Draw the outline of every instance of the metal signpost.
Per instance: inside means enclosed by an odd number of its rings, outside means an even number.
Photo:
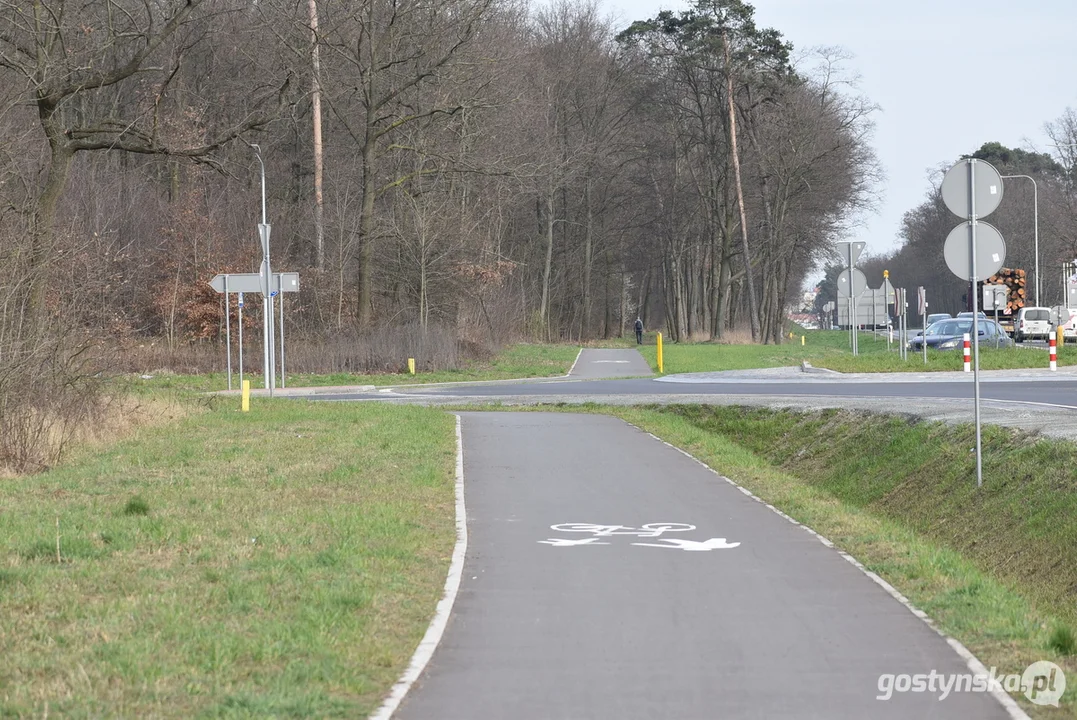
[[[997,325],[999,319],[999,314],[1000,308],[1006,305],[1008,294],[1008,287],[1004,285],[985,285],[983,287],[983,306],[985,311],[990,308],[994,310],[994,319]],[[995,343],[996,349],[998,349],[1000,340],[999,334],[995,331]]]
[[[897,324],[897,349],[899,354],[899,358],[904,359],[904,346],[900,307],[901,288],[895,289],[894,314],[895,320]]]
[[[225,320],[226,322],[226,360],[227,382],[227,390],[232,390],[231,344],[230,327],[230,299],[227,290],[227,280],[225,280],[224,287]]]
[[[877,328],[878,324],[877,319],[877,289],[873,288],[871,289],[872,297],[872,331],[874,342],[878,340]]]
[[[243,358],[243,319],[244,297],[243,292],[239,292],[237,298],[238,302],[239,344],[238,350],[239,372],[239,385],[242,390],[243,387],[243,375],[244,371]]]
[[[849,310],[851,347],[853,356],[858,355],[856,300],[866,289],[866,279],[861,271],[855,269],[855,264],[866,246],[865,242],[846,241],[835,243],[846,269],[838,278],[838,296],[849,298]],[[864,281],[860,286],[859,292],[852,284],[854,272],[858,274]],[[850,294],[843,295],[843,281],[845,285],[844,290]]]
[[[1000,233],[990,225],[977,221],[995,210],[1001,202],[1003,194],[1003,182],[997,170],[989,163],[968,157],[954,165],[944,176],[941,192],[945,205],[956,215],[966,220],[955,228],[947,237],[944,247],[944,258],[949,269],[961,279],[974,283],[995,274],[1004,264],[1006,251],[1005,243]],[[972,292],[972,331],[974,363],[974,405],[976,445],[976,466],[977,486],[982,486],[982,447],[978,351],[979,321],[977,293]]]
[[[926,333],[927,325],[927,312],[928,304],[926,300],[926,289],[921,286],[917,288],[918,307],[918,311],[922,318],[922,327],[923,325],[921,340],[923,359],[924,363],[927,364],[927,337]]]
[[[263,347],[265,386],[270,392],[271,397],[275,388],[274,315],[274,299],[275,295],[270,286],[271,271],[269,242],[271,226],[265,223],[263,207],[263,222],[259,226],[259,233],[263,254],[263,260],[260,268],[261,288],[264,309],[263,320],[263,336],[265,340]]]
[[[271,299],[281,293],[299,292],[299,274],[294,272],[272,274],[272,282],[267,285],[263,283],[262,273],[217,274],[209,283],[214,290],[225,295],[225,307],[229,307],[228,294],[237,292],[239,300],[239,345],[240,384],[242,388],[243,357],[242,316],[244,304],[243,293],[259,293],[268,288],[267,297]],[[281,387],[285,387],[284,366],[285,345],[284,340],[283,294],[281,295],[280,316]],[[228,347],[228,383],[231,390],[231,353],[230,330],[226,330],[226,343]],[[263,346],[272,348],[274,344],[272,338],[274,325],[269,325],[270,334]],[[267,382],[266,387],[272,391],[273,383]],[[229,328],[228,314],[226,310],[226,328]]]

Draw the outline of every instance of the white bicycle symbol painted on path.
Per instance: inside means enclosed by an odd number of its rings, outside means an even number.
[[[564,523],[550,526],[554,530],[560,532],[571,532],[590,533],[596,537],[607,537],[615,535],[627,535],[639,537],[659,537],[665,532],[680,532],[694,530],[696,526],[684,523],[647,523],[638,528],[620,525],[605,525],[586,523]]]
[[[631,545],[641,546],[671,548],[689,551],[705,551],[734,548],[741,544],[737,542],[727,542],[725,538],[712,538],[701,541],[690,540],[679,538],[660,538],[662,534],[669,532],[683,532],[697,529],[695,525],[684,523],[647,523],[638,528],[621,525],[607,525],[587,523],[563,523],[550,526],[553,531],[569,533],[588,533],[590,537],[576,539],[570,538],[551,538],[537,542],[557,547],[568,547],[584,545],[611,545],[601,539],[616,536],[630,536],[638,538],[658,538],[658,542],[652,543],[635,542]]]

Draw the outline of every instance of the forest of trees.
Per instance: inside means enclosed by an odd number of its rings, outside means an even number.
[[[0,337],[15,338],[54,322],[123,344],[160,338],[171,347],[221,338],[224,306],[206,283],[217,272],[257,272],[260,207],[256,142],[265,161],[275,268],[301,272],[302,291],[287,317],[292,338],[360,337],[374,328],[419,324],[477,343],[499,343],[512,337],[591,338],[620,335],[637,313],[676,340],[717,338],[734,326],[750,327],[758,341],[779,342],[785,305],[832,243],[870,201],[877,166],[869,142],[873,107],[846,82],[839,50],[796,54],[778,31],[755,26],[751,6],[738,0],[700,0],[693,8],[615,27],[589,0],[562,0],[540,8],[501,0],[374,0],[359,3],[208,0],[90,0],[75,6],[62,0],[2,0],[0,17],[0,255],[9,271],[0,282]]]

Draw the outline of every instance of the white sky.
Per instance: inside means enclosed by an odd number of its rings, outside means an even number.
[[[1045,123],[1057,119],[1067,107],[1077,107],[1077,2],[1070,0],[759,0],[749,0],[756,9],[756,25],[776,28],[799,51],[818,46],[839,46],[855,56],[845,66],[860,77],[860,91],[883,109],[875,115],[875,150],[886,174],[878,215],[866,217],[864,227],[853,239],[867,241],[867,252],[877,254],[897,248],[901,216],[924,200],[930,172],[991,141],[1031,150],[1054,152],[1043,129]],[[604,8],[619,19],[618,29],[634,20],[649,18],[662,9],[683,10],[691,5],[681,0],[602,0]]]

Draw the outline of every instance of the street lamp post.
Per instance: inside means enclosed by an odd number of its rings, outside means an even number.
[[[1034,286],[1035,300],[1035,305],[1039,306],[1040,275],[1039,266],[1038,235],[1038,189],[1035,179],[1028,175],[1019,174],[1017,175],[1000,175],[1003,179],[1012,178],[1023,178],[1032,181],[1034,192],[1034,267],[1035,281]]]

